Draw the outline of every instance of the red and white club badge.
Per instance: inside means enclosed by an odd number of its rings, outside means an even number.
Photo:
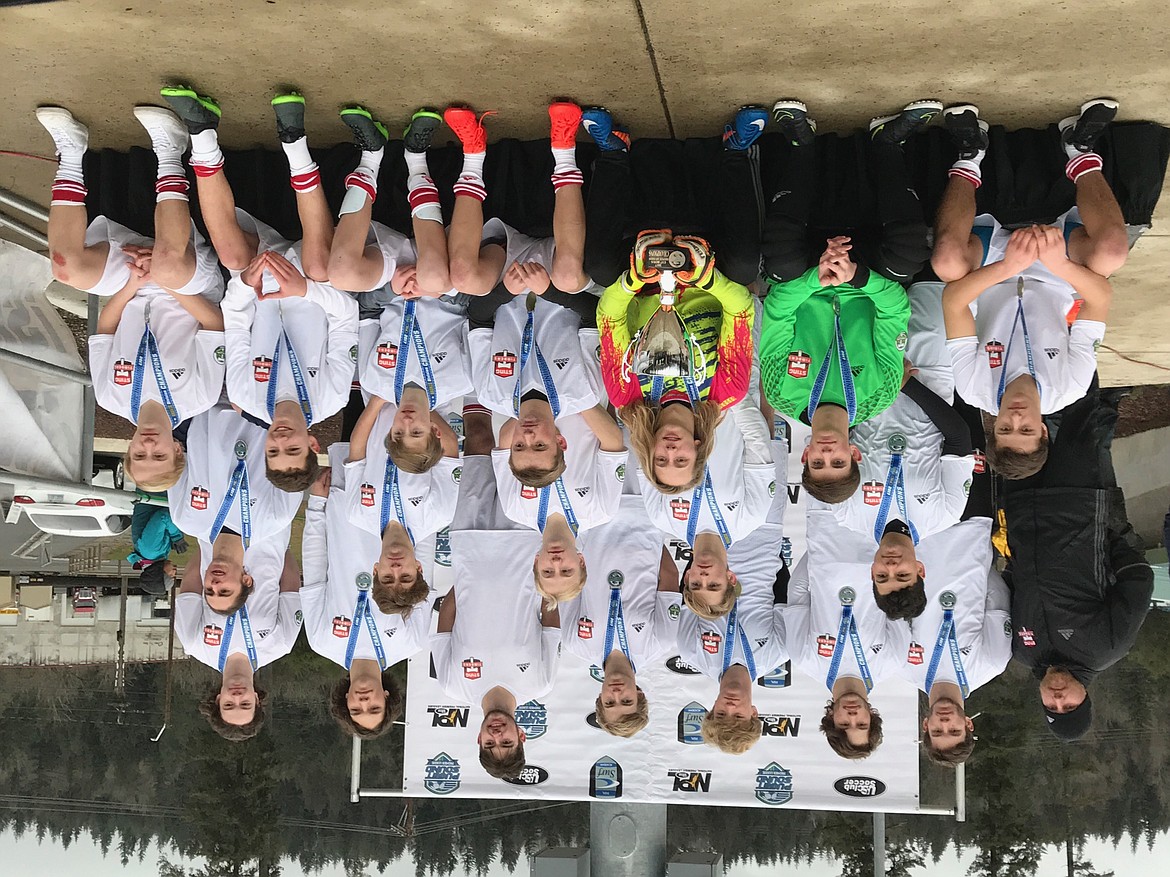
[[[222,639],[222,628],[214,625],[206,625],[203,629],[203,635],[204,643],[209,646],[220,646]]]
[[[118,359],[113,366],[113,381],[116,386],[127,386],[131,384],[133,376],[133,366],[130,361],[123,359]]]
[[[520,493],[521,499],[529,500],[536,499],[538,495],[538,489],[528,485],[521,485]]]
[[[989,358],[989,364],[991,368],[1000,368],[1003,364],[1003,356],[1005,349],[1004,345],[998,341],[993,339],[984,346]]]
[[[1021,640],[1023,646],[1028,647],[1035,647],[1036,645],[1034,631],[1025,627],[1021,627],[1017,633]]]
[[[473,680],[481,679],[483,663],[481,660],[474,658],[469,658],[462,661],[463,672],[466,679]]]
[[[884,490],[884,483],[872,480],[863,483],[862,488],[863,500],[866,505],[871,506],[879,506]]]
[[[362,506],[369,508],[374,506],[375,494],[375,489],[373,485],[368,483],[363,483],[360,488],[360,501]]]
[[[253,359],[254,381],[261,383],[267,383],[271,375],[272,359],[261,356]]]
[[[827,658],[831,657],[835,648],[836,640],[834,636],[827,634],[823,634],[817,637],[818,656]]]
[[[908,651],[907,662],[913,665],[921,665],[924,661],[924,649],[922,645],[911,641]]]
[[[973,470],[974,474],[982,474],[986,472],[986,455],[982,450],[976,449],[974,453],[974,465]]]
[[[701,636],[702,649],[707,653],[713,655],[718,654],[722,640],[722,636],[718,634],[709,632],[704,632]]]
[[[190,493],[190,507],[198,511],[207,510],[209,497],[209,491],[205,488],[201,486],[195,486]]]
[[[689,519],[690,505],[690,501],[685,499],[675,498],[670,501],[670,506],[673,516],[676,520],[685,521]]]
[[[789,376],[795,379],[802,379],[807,377],[809,373],[809,368],[812,361],[810,355],[803,351],[798,350],[790,352],[788,356],[788,363],[787,372]]]
[[[376,348],[378,366],[384,369],[395,369],[397,364],[398,352],[398,346],[388,343],[382,343]]]
[[[492,355],[493,369],[496,376],[502,378],[509,378],[514,376],[515,366],[517,359],[516,354],[507,350],[497,352]]]
[[[594,622],[586,617],[582,617],[578,620],[577,627],[577,634],[580,639],[592,639],[594,626]]]
[[[351,619],[343,616],[335,616],[332,621],[332,629],[334,637],[343,638],[348,638],[352,625]]]

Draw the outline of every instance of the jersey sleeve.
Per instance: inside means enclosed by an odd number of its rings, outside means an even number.
[[[641,399],[642,393],[640,384],[633,375],[627,374],[624,365],[626,353],[631,341],[628,312],[633,295],[625,289],[621,278],[604,290],[598,304],[597,319],[601,348],[601,372],[606,391],[612,404],[618,408]]]
[[[114,340],[116,336],[109,334],[99,335],[95,334],[88,337],[89,363],[89,371],[92,379],[96,404],[104,410],[116,413],[118,408],[117,401],[111,391],[111,381]]]
[[[974,336],[962,337],[947,340],[947,348],[952,364],[956,393],[970,405],[987,410],[987,401],[984,388],[986,376],[980,366],[978,353],[979,339]]]
[[[657,591],[655,598],[655,603],[650,620],[650,631],[647,641],[648,645],[647,658],[654,658],[676,648],[679,623],[683,607],[680,592]]]
[[[251,357],[252,329],[255,312],[255,294],[252,288],[244,284],[238,276],[229,281],[221,309],[224,321],[225,367],[225,380],[228,398],[234,403],[255,416],[267,418],[267,412],[252,410],[252,372]]]
[[[327,285],[309,281],[309,292],[305,299],[314,301],[325,310],[327,318],[327,345],[320,403],[329,416],[344,407],[347,401],[355,372],[358,342],[358,308],[355,299]]]
[[[541,680],[540,691],[533,693],[533,698],[543,696],[552,690],[558,671],[561,653],[561,629],[557,627],[541,627]]]
[[[376,364],[376,350],[381,333],[381,322],[375,319],[362,319],[358,325],[358,360],[357,373],[362,388],[368,395],[376,395],[393,402],[393,398],[387,396],[380,377],[380,370]]]
[[[197,409],[182,411],[184,418],[193,416],[209,409],[218,402],[225,382],[226,360],[225,332],[200,329],[195,336],[195,367],[198,378],[198,396],[199,404]]]
[[[628,460],[628,450],[612,452],[599,451],[596,455],[594,470],[594,505],[595,509],[593,527],[608,522],[617,514],[624,483],[625,466]]]
[[[437,632],[432,635],[430,640],[431,656],[434,666],[437,680],[444,693],[449,696],[462,699],[465,695],[463,689],[454,671],[454,663],[452,658],[454,647],[454,636],[453,632]]]
[[[958,521],[966,507],[969,490],[969,483],[972,477],[974,465],[974,456],[954,456],[949,455],[941,457],[942,485],[946,514],[954,521]]]
[[[204,600],[202,594],[194,593],[180,593],[177,598],[175,612],[175,632],[185,652],[195,658],[202,644],[202,625]]]
[[[910,306],[905,287],[872,271],[862,290],[871,300],[875,309],[873,340],[875,358],[882,377],[881,385],[870,401],[869,411],[864,414],[859,411],[858,422],[880,413],[891,405],[901,390],[902,384],[905,340],[910,314]]]
[[[1083,397],[1091,383],[1097,367],[1096,351],[1104,337],[1106,326],[1103,322],[1088,320],[1075,320],[1069,332],[1068,361],[1063,383],[1066,390],[1058,407],[1062,408]]]
[[[755,315],[752,295],[746,287],[732,281],[716,269],[709,293],[718,300],[722,308],[722,318],[718,346],[718,359],[710,389],[709,398],[726,408],[740,402],[749,391],[753,357],[753,330]]]
[[[986,668],[984,681],[989,681],[1004,671],[1011,657],[1012,649],[1012,625],[1010,613],[1010,592],[998,572],[991,570],[988,577],[988,586],[985,604],[983,634],[983,651]]]
[[[493,385],[494,376],[491,364],[493,333],[492,328],[478,328],[468,331],[467,342],[470,359],[471,374],[473,385],[481,403],[494,410],[495,406],[491,403],[494,399]]]
[[[277,619],[276,629],[266,638],[274,642],[270,648],[265,650],[267,659],[271,662],[288,654],[295,644],[302,624],[302,599],[299,591],[280,593],[278,600]]]
[[[459,474],[462,468],[462,458],[442,457],[430,471],[430,489],[427,501],[431,506],[429,510],[430,526],[427,527],[428,533],[437,532],[450,524],[454,517],[459,495]]]
[[[730,412],[743,437],[744,445],[744,465],[772,465],[774,457],[774,451],[768,431],[768,426],[760,409],[754,405],[746,402],[733,406]]]

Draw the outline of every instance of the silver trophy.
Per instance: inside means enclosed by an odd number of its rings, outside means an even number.
[[[675,308],[679,295],[675,274],[692,266],[690,254],[681,247],[665,245],[647,249],[645,258],[648,265],[659,270],[660,306],[634,336],[627,350],[626,366],[633,374],[657,377],[690,377],[699,382],[706,373],[705,355]]]

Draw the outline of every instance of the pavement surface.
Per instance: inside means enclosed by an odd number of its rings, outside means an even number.
[[[975,101],[986,119],[1012,127],[1041,126],[1071,113],[1087,98],[1105,94],[1121,100],[1121,118],[1170,122],[1170,19],[1161,0],[1117,0],[1080,4],[1019,0],[1009,6],[988,0],[942,5],[933,0],[846,0],[824,5],[734,0],[683,8],[664,0],[483,0],[472,5],[454,0],[351,0],[332,4],[278,0],[190,0],[184,3],[150,4],[128,0],[61,0],[0,9],[0,119],[0,149],[49,155],[52,147],[31,114],[38,103],[63,102],[90,126],[93,147],[124,148],[147,141],[129,111],[136,102],[157,102],[157,88],[166,81],[186,81],[219,98],[225,111],[220,137],[230,147],[275,146],[268,101],[273,89],[294,84],[308,97],[310,142],[324,146],[347,138],[334,110],[346,102],[361,101],[397,128],[415,107],[459,101],[498,112],[489,123],[491,137],[546,137],[545,103],[557,95],[609,106],[637,135],[686,137],[712,134],[740,104],[796,96],[808,102],[824,131],[848,131],[917,97]],[[1099,363],[1105,384],[1170,383],[1170,315],[1164,278],[1170,274],[1170,198],[1163,197],[1154,223],[1115,278],[1115,306]],[[0,185],[45,205],[53,165],[33,159],[0,155]]]

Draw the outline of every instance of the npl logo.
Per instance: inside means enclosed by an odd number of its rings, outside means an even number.
[[[678,770],[669,770],[666,775],[673,780],[671,792],[698,793],[708,793],[710,789],[712,771]]]
[[[438,706],[428,706],[427,711],[431,716],[431,728],[467,728],[470,709],[465,707],[440,705]]]
[[[762,725],[762,735],[766,737],[798,737],[801,720],[801,715],[761,714],[760,718]]]

